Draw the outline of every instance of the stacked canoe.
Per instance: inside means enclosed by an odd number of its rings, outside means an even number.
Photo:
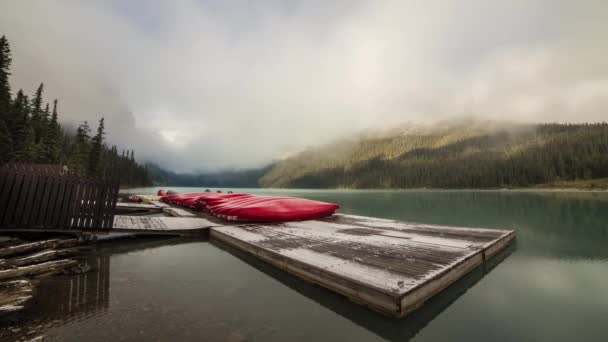
[[[332,215],[340,207],[336,204],[328,203],[299,198],[289,197],[261,196],[242,193],[194,192],[162,196],[161,201],[194,209],[207,211],[217,217],[231,221],[274,222],[280,222],[310,220]]]

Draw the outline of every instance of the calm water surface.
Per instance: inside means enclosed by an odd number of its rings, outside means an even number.
[[[206,340],[215,341],[407,341],[608,341],[608,193],[480,191],[371,191],[263,190],[246,190],[260,194],[284,194],[340,203],[342,212],[420,222],[478,227],[516,229],[517,244],[500,257],[505,259],[493,267],[477,270],[429,302],[420,310],[405,319],[386,318],[363,308],[334,293],[295,278],[233,250],[222,248],[203,240],[181,239],[146,239],[99,245],[87,257],[93,269],[85,275],[47,279],[40,284],[35,305],[20,320],[20,329],[12,336],[44,334],[51,340],[78,341],[123,341],[135,340],[158,341]],[[135,193],[153,193],[155,188],[131,190]]]

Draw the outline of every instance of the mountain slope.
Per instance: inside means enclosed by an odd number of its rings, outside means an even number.
[[[560,124],[520,125],[468,120],[456,123],[444,123],[432,126],[404,127],[384,132],[369,133],[353,139],[311,149],[277,163],[258,180],[262,187],[330,188],[410,188],[415,187],[464,188],[518,187],[557,181],[608,177],[608,124]]]

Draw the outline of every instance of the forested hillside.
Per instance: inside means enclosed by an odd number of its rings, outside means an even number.
[[[135,161],[133,150],[119,152],[116,146],[108,147],[105,143],[105,134],[104,119],[100,118],[97,128],[93,136],[88,122],[82,123],[75,132],[66,131],[59,123],[59,107],[56,99],[50,105],[44,98],[44,83],[40,84],[35,93],[30,97],[20,90],[12,97],[10,82],[10,68],[12,61],[9,41],[3,35],[0,39],[0,162],[17,162],[67,165],[71,171],[84,176],[96,176],[118,178],[123,186],[138,186],[150,184],[146,168]]]
[[[325,188],[478,188],[526,187],[533,185],[559,181],[585,180],[608,177],[608,124],[554,124],[520,125],[470,120],[462,122],[421,127],[401,128],[373,135],[369,134],[358,138],[308,150],[274,165],[270,171],[260,178],[260,185],[264,187]]]

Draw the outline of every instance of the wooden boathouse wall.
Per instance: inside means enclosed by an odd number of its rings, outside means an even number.
[[[65,167],[58,165],[21,164],[5,164],[0,167],[0,230],[8,228],[31,229],[77,229],[84,230],[88,229],[103,230],[112,228],[119,184],[116,180],[84,178],[71,174]]]

